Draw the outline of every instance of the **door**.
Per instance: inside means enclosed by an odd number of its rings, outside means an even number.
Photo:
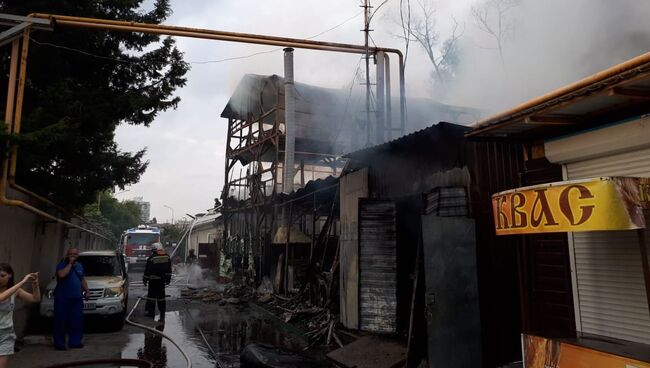
[[[422,218],[422,227],[425,281],[425,313],[427,321],[428,353],[429,367],[463,368],[468,367],[481,367],[482,354],[481,345],[481,330],[476,262],[475,224],[473,219],[462,217],[440,217],[425,214]]]

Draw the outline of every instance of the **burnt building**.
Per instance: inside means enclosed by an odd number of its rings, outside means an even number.
[[[468,142],[464,136],[469,127],[446,123],[440,123],[386,143],[347,154],[348,166],[340,180],[341,261],[340,272],[340,322],[349,329],[400,336],[408,346],[408,366],[416,366],[422,358],[428,357],[429,366],[462,367],[496,367],[520,359],[520,316],[517,256],[517,239],[497,238],[493,230],[490,193],[518,185],[522,168],[521,147],[515,144]]]
[[[243,267],[255,270],[257,276],[269,274],[276,261],[268,255],[274,252],[273,244],[283,244],[283,234],[294,233],[293,242],[300,238],[302,243],[309,239],[310,247],[314,247],[315,241],[326,222],[328,211],[314,215],[320,206],[330,208],[326,203],[311,204],[311,211],[300,216],[300,232],[283,230],[288,207],[281,204],[289,197],[281,196],[305,187],[309,182],[338,177],[344,168],[345,160],[341,158],[342,154],[364,148],[368,142],[364,97],[349,90],[335,90],[298,83],[292,83],[295,93],[294,146],[288,151],[293,158],[294,166],[289,184],[283,182],[287,146],[285,79],[276,75],[264,76],[248,74],[242,78],[221,115],[228,121],[225,167],[225,181],[222,194],[224,221],[223,255],[237,257],[236,263],[247,263]],[[409,112],[409,121],[416,122],[445,119],[470,121],[477,115],[475,110],[446,105],[423,99],[409,99],[406,104]],[[399,119],[399,110],[390,108],[391,103],[389,99],[386,103],[385,119],[389,128]],[[406,131],[412,131],[421,128],[416,124],[406,124]],[[396,135],[396,131],[388,130],[386,138]],[[338,228],[336,220],[333,229]]]

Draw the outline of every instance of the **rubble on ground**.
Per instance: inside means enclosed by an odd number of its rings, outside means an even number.
[[[299,293],[286,296],[274,293],[269,282],[267,286],[264,282],[256,289],[252,287],[243,285],[222,285],[219,289],[213,288],[195,289],[185,288],[181,289],[181,297],[206,303],[219,303],[220,305],[245,303],[250,302],[257,303],[286,323],[295,325],[304,331],[309,343],[305,350],[317,346],[331,346],[335,348],[343,346],[337,326],[338,316],[332,313],[329,308],[314,306]]]

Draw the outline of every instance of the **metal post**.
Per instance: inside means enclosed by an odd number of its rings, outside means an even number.
[[[284,65],[285,111],[285,157],[284,164],[283,193],[289,193],[293,191],[294,167],[295,143],[295,90],[293,68],[293,48],[284,48]]]
[[[369,61],[370,56],[369,47],[369,11],[370,9],[369,0],[365,0],[364,5],[364,33],[365,61],[365,66],[366,76],[365,80],[366,92],[366,126],[367,140],[366,145],[368,146],[372,145],[372,141],[373,137],[370,111],[370,97],[371,95]]]

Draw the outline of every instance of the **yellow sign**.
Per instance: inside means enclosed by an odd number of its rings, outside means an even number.
[[[636,368],[650,368],[650,363],[645,362],[599,351],[594,350],[564,342],[531,335],[523,335],[523,348],[524,366],[528,368]]]
[[[522,188],[494,194],[492,198],[492,203],[496,235],[556,232],[610,230],[628,230],[646,228],[643,209],[650,208],[650,178],[607,177],[594,179],[554,183]]]

